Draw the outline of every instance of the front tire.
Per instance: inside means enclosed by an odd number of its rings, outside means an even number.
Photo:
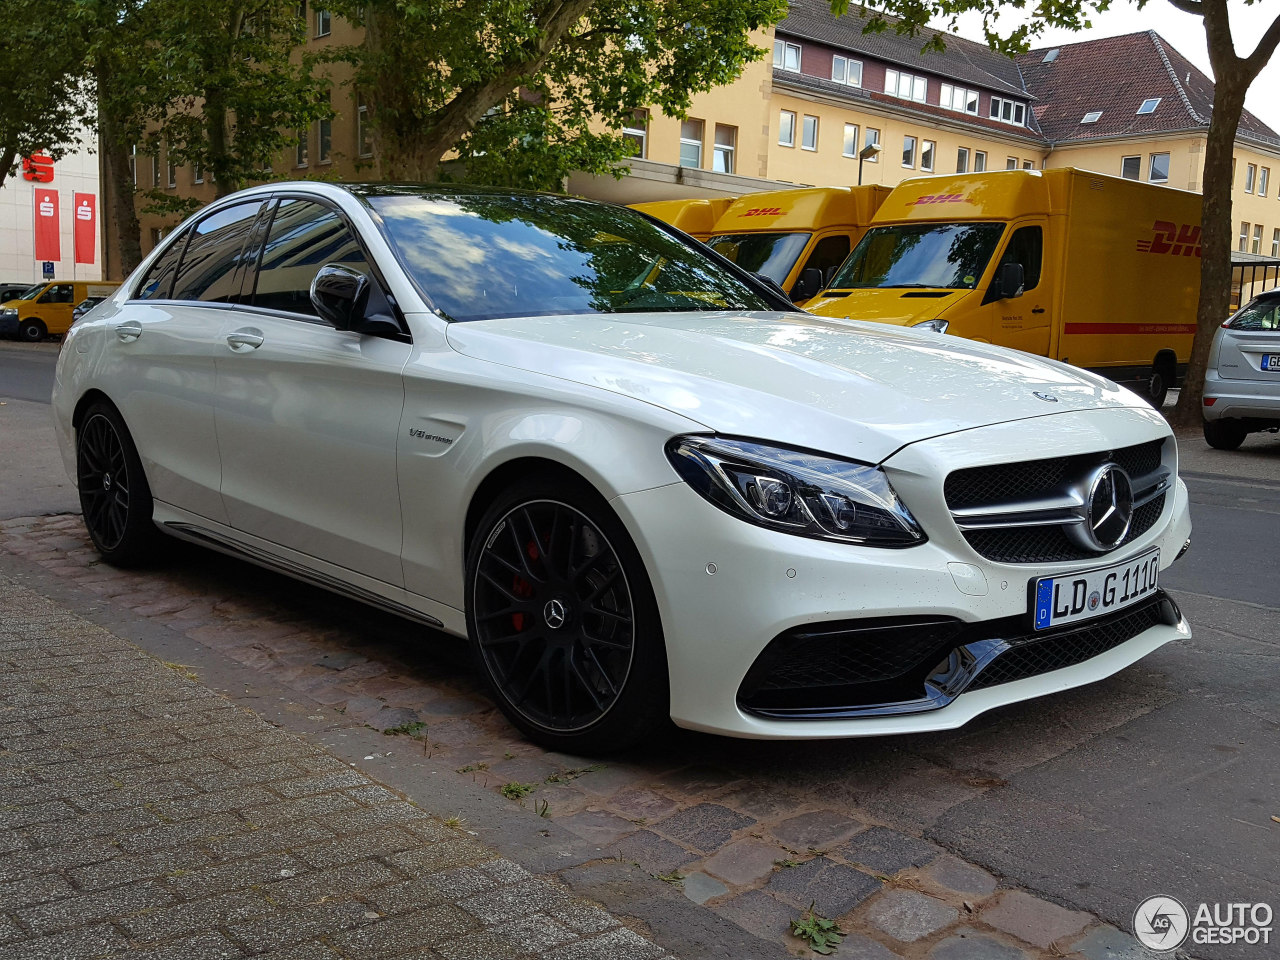
[[[1238,421],[1230,419],[1212,420],[1203,421],[1203,432],[1206,442],[1213,448],[1223,450],[1236,450],[1241,446],[1248,432],[1244,426]]]
[[[28,342],[39,342],[45,339],[47,335],[47,329],[40,319],[31,318],[21,321],[18,331],[18,336],[20,340]]]
[[[669,721],[669,700],[665,648],[653,591],[637,549],[609,505],[586,484],[549,478],[528,480],[509,488],[486,510],[471,541],[467,565],[467,621],[473,654],[499,708],[529,739],[556,750],[580,755],[617,752],[654,733]]]
[[[158,537],[152,518],[153,501],[136,448],[120,414],[108,403],[96,403],[86,411],[78,427],[76,438],[77,479],[84,522],[94,546],[106,561],[117,566],[134,566],[152,556]]]

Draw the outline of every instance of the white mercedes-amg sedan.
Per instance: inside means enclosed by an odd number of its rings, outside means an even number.
[[[619,749],[665,724],[754,738],[830,738],[950,729],[991,708],[1108,677],[1189,629],[1159,578],[1190,542],[1188,505],[1170,429],[1141,397],[1063,364],[931,332],[824,319],[796,311],[778,291],[688,238],[632,210],[572,198],[463,188],[285,182],[219,199],[166,238],[117,292],[74,325],[61,351],[54,397],[58,436],[95,546],[113,564],[144,562],[159,532],[208,545],[466,638],[499,707],[531,739],[578,754]]]

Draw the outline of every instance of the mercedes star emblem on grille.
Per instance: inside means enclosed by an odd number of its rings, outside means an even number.
[[[1090,477],[1087,483],[1084,521],[1067,529],[1083,547],[1103,553],[1119,546],[1128,534],[1134,511],[1134,499],[1131,481],[1127,472],[1115,463],[1107,463],[1098,468]]]

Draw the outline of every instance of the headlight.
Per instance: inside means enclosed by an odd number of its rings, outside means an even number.
[[[667,455],[679,475],[712,504],[739,518],[761,526],[811,538],[886,547],[910,546],[924,542],[925,536],[905,506],[898,499],[882,470],[873,466],[780,447],[718,437],[678,437],[667,443]]]
[[[923,328],[931,330],[937,333],[946,333],[949,326],[949,321],[942,319],[934,319],[932,320],[922,321],[911,326],[918,329]]]
[[[0,311],[0,319],[15,319],[17,316],[17,310],[11,308]]]

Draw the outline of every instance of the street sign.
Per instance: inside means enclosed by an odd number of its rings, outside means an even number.
[[[55,264],[51,261],[42,261],[42,271],[44,279],[53,279],[54,275],[54,270]]]

